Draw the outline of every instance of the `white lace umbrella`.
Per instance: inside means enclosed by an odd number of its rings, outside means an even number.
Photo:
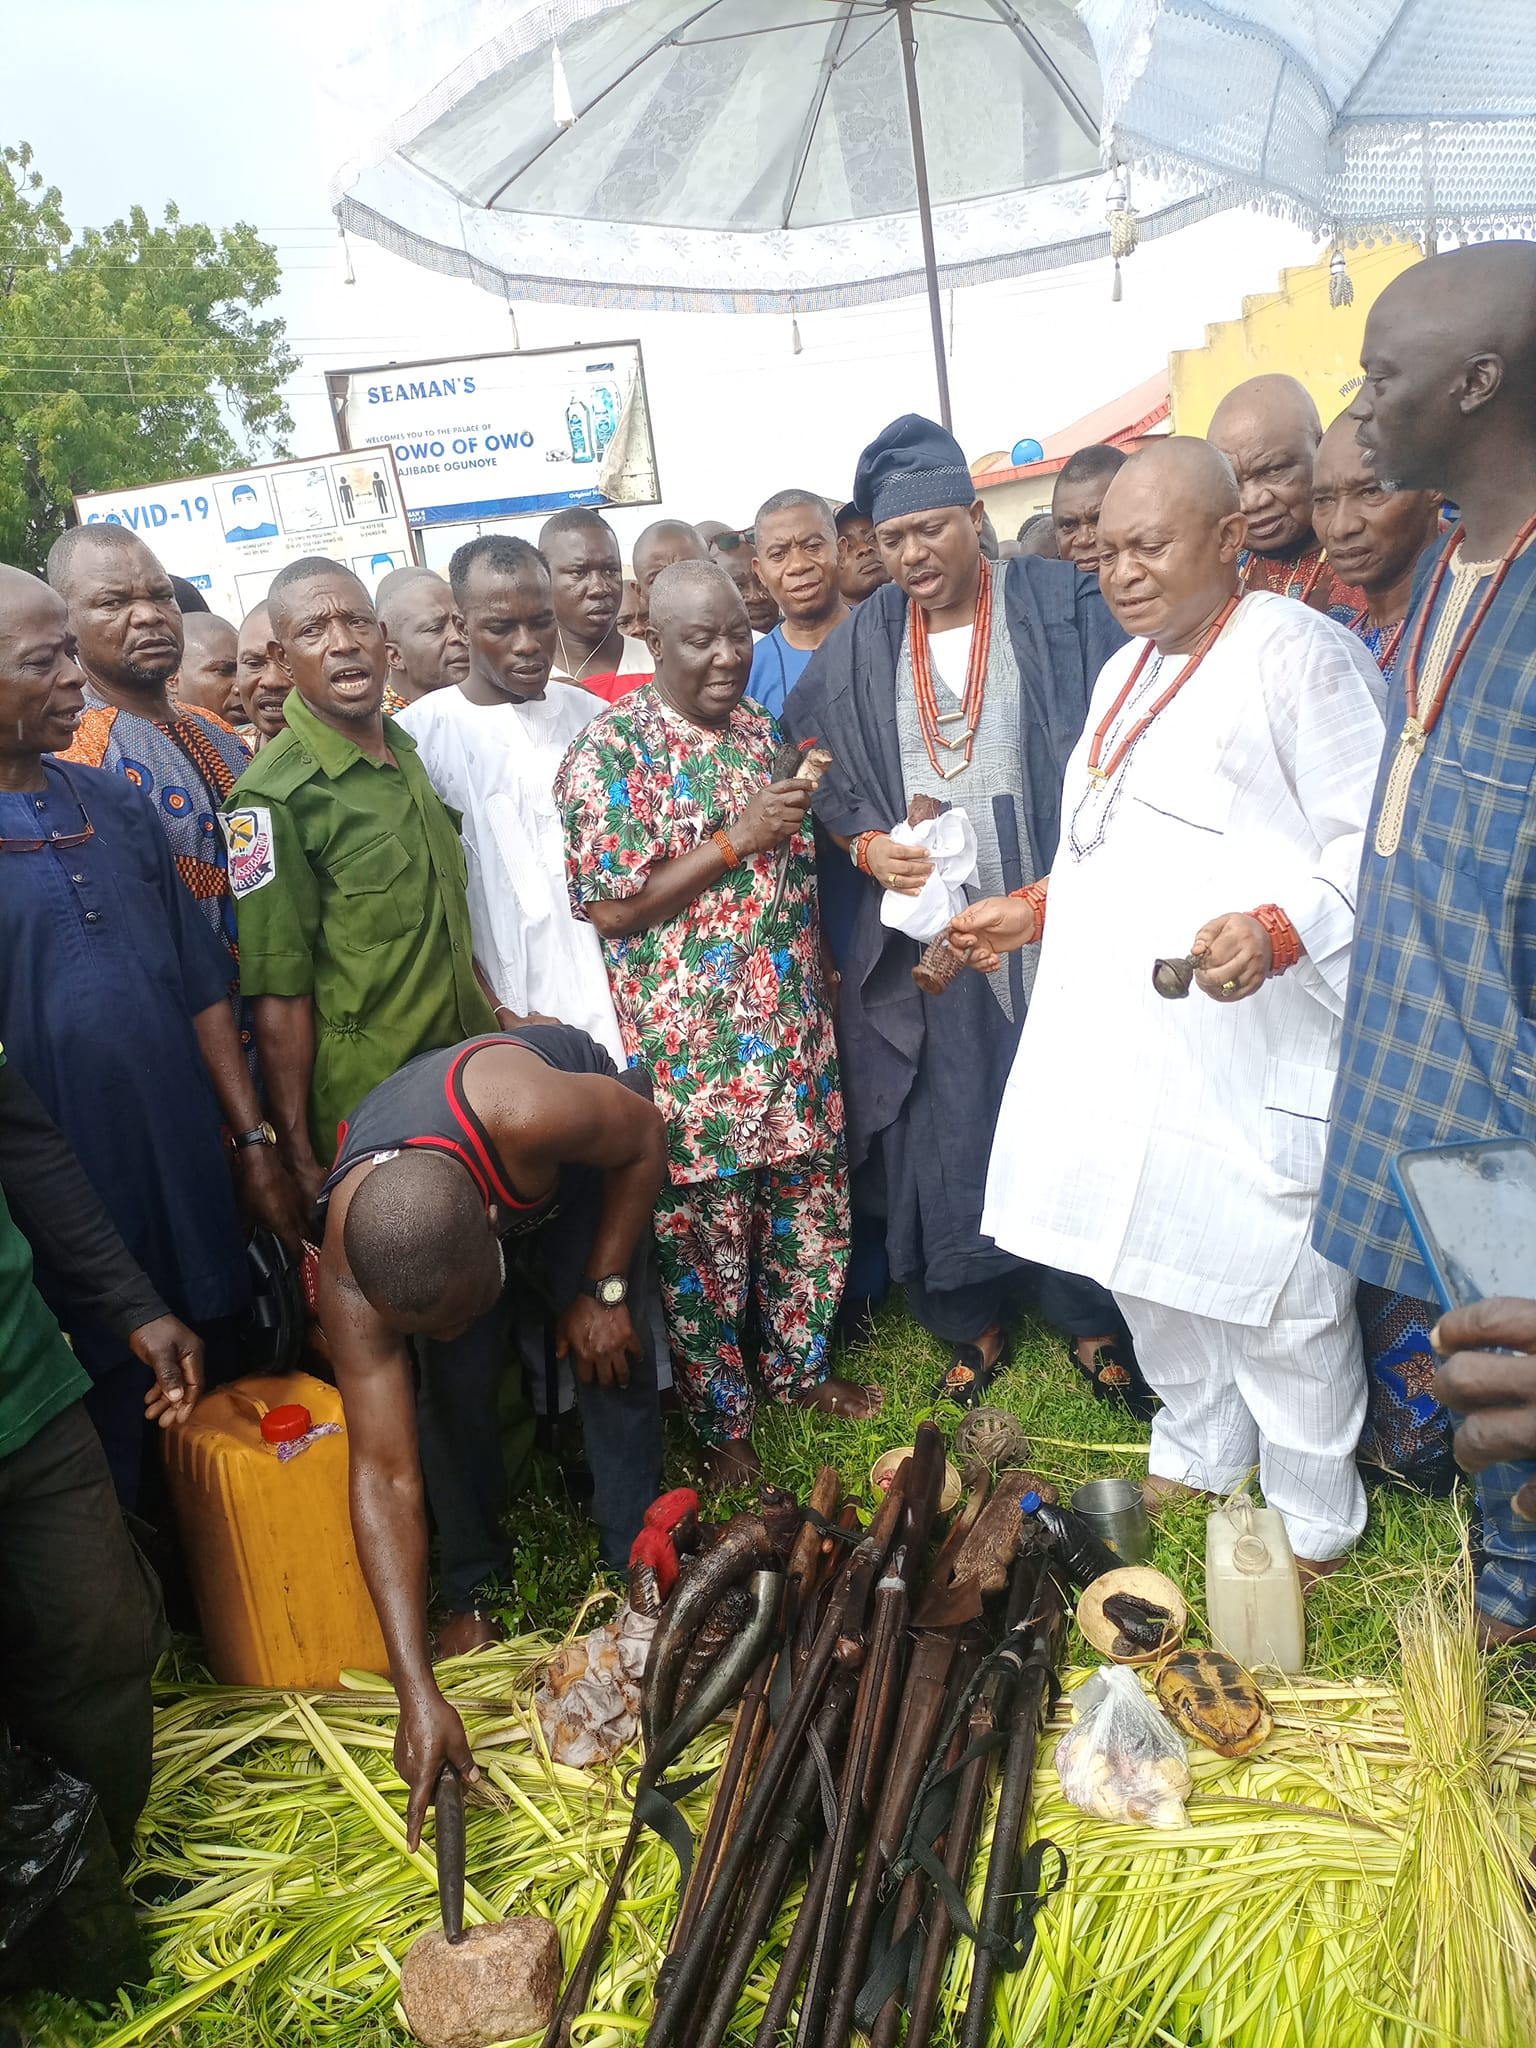
[[[1536,0],[1180,0],[1083,0],[1078,12],[1099,57],[1104,82],[1102,117],[1106,148],[1162,174],[1218,181],[1239,197],[1348,242],[1382,229],[1422,236],[1431,249],[1438,234],[1529,233],[1536,225]]]
[[[678,310],[796,311],[929,292],[942,408],[947,416],[939,290],[1109,253],[1108,185],[1100,160],[1100,79],[1092,48],[1072,6],[1056,0],[438,0],[344,66],[338,90],[388,127],[337,180],[332,196],[342,225],[418,262],[512,297]],[[1188,178],[1138,189],[1141,233],[1162,233],[1224,203]]]

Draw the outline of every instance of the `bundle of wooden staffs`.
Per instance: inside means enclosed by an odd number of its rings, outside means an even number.
[[[1021,1845],[1040,1728],[1054,1701],[1065,1605],[1052,1558],[1024,1536],[1019,1498],[1031,1475],[1004,1473],[992,1493],[984,1478],[931,1560],[946,1450],[939,1430],[926,1423],[867,1531],[838,1506],[837,1473],[824,1469],[786,1553],[759,1517],[741,1515],[663,1610],[646,1675],[647,1758],[638,1779],[634,1825],[605,1900],[545,2038],[545,2048],[567,2048],[599,1965],[632,1850],[643,1825],[654,1825],[677,1851],[684,1881],[645,2048],[719,2048],[788,1891],[804,1878],[804,1895],[755,2037],[759,2048],[780,2042],[792,2020],[794,2048],[844,2048],[856,2026],[879,2048],[925,2048],[932,2034],[946,1962],[956,1938],[976,1945],[960,2048],[979,2048],[990,2032],[997,1978],[1027,1956],[1034,1907],[1061,1882],[1065,1862],[1046,1845]],[[738,1709],[697,1853],[674,1803],[699,1781],[664,1777],[692,1734],[734,1693]],[[752,1576],[754,1622],[701,1677],[680,1713],[674,1707],[689,1640],[730,1577]],[[1000,1785],[980,1911],[974,1922],[964,1904],[977,1832],[994,1772]],[[710,1583],[689,1590],[707,1566]]]

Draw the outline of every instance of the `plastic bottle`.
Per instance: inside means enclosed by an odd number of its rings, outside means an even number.
[[[1245,1493],[1211,1511],[1207,1521],[1206,1586],[1208,1625],[1214,1642],[1249,1670],[1267,1668],[1291,1675],[1305,1668],[1305,1624],[1303,1595],[1295,1559],[1280,1513],[1259,1506]]]
[[[573,393],[568,401],[565,415],[573,463],[591,463],[595,458],[592,435],[591,416],[587,406],[579,394]]]
[[[385,1648],[353,1543],[348,1504],[348,1442],[338,1390],[306,1374],[244,1378],[202,1397],[187,1423],[164,1433],[167,1472],[211,1669],[220,1683],[307,1689],[334,1689],[344,1668],[386,1672]]]
[[[620,411],[617,390],[610,381],[601,381],[590,387],[589,404],[593,426],[596,455],[600,458],[616,432]],[[605,362],[586,365],[587,374],[606,372],[611,373],[614,365]]]

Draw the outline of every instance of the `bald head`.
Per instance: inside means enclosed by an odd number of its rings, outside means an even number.
[[[67,585],[74,576],[88,572],[89,563],[115,554],[127,559],[139,559],[151,552],[132,529],[110,521],[96,521],[66,529],[51,546],[44,572],[50,585],[67,598]]]
[[[470,670],[469,650],[463,620],[448,582],[436,572],[417,566],[393,571],[380,581],[375,596],[375,607],[388,652],[391,683],[407,703],[439,688],[462,683]]]
[[[67,608],[61,598],[36,576],[5,564],[0,564],[0,670],[7,666],[18,631],[46,618],[62,628],[67,628]]]
[[[388,629],[391,602],[398,602],[411,590],[425,584],[447,587],[444,579],[434,571],[419,565],[410,565],[389,571],[379,582],[374,593],[375,608],[381,625]]]
[[[125,528],[104,522],[69,529],[51,548],[47,565],[47,580],[67,604],[82,663],[93,682],[114,702],[152,716],[165,716],[165,688],[180,666],[183,643],[183,618],[170,577],[145,543]]]
[[[247,614],[240,628],[237,641],[237,687],[243,716],[264,742],[284,730],[283,706],[290,686],[276,656],[268,608],[264,601]]]
[[[9,567],[0,567],[0,761],[8,769],[6,787],[24,789],[35,776],[41,754],[66,750],[72,742],[83,705],[83,676],[71,655],[69,618],[64,601],[41,580]]]
[[[682,521],[667,519],[655,522],[642,531],[634,543],[632,562],[635,578],[643,595],[648,595],[662,570],[674,564],[689,561],[705,562],[709,559],[708,548],[694,527]]]
[[[228,621],[207,611],[183,615],[184,646],[182,660],[174,691],[181,702],[209,712],[221,718],[237,719],[242,715],[237,692],[237,635],[235,627]]]
[[[1190,436],[1172,436],[1153,441],[1127,459],[1108,487],[1105,505],[1117,490],[1120,497],[1162,492],[1190,514],[1220,519],[1240,510],[1240,487],[1230,460],[1209,441]]]
[[[307,557],[284,566],[273,578],[267,596],[270,630],[284,674],[317,718],[350,736],[381,733],[378,723],[388,665],[384,640],[372,602],[362,581],[342,564],[323,557]]]
[[[1530,477],[1536,446],[1536,246],[1523,242],[1487,242],[1414,264],[1385,288],[1368,315],[1362,352],[1365,381],[1350,412],[1379,480],[1396,489],[1442,490],[1462,507],[1473,540],[1481,507],[1508,495]]]
[[[1315,446],[1322,433],[1320,414],[1310,394],[1298,378],[1285,374],[1267,373],[1255,376],[1235,387],[1218,403],[1207,437],[1225,452],[1225,436],[1237,422],[1257,421],[1268,430],[1286,432],[1297,430],[1309,436]]]
[[[1314,469],[1314,525],[1332,567],[1345,582],[1362,590],[1375,610],[1391,620],[1404,616],[1417,557],[1434,537],[1441,503],[1438,493],[1426,491],[1391,492],[1381,485],[1357,438],[1356,421],[1347,413],[1335,420],[1322,437]]]
[[[728,591],[740,601],[739,593],[733,579],[716,562],[690,558],[668,566],[659,572],[651,588],[649,616],[652,628],[663,630],[686,621],[722,591]]]
[[[718,729],[728,724],[746,689],[752,663],[752,632],[743,600],[733,581],[715,562],[688,560],[661,570],[652,588],[647,640],[656,663],[655,685],[665,702],[697,726]]]
[[[353,1278],[367,1300],[393,1328],[431,1334],[444,1332],[486,1312],[499,1295],[501,1272],[491,1220],[470,1174],[452,1160],[417,1149],[394,1154],[372,1168],[354,1191],[346,1211],[342,1242]]]
[[[1229,461],[1209,442],[1177,436],[1152,442],[1130,458],[1111,481],[1102,506],[1098,530],[1101,589],[1116,618],[1128,633],[1151,637],[1165,654],[1192,650],[1237,587],[1237,559],[1245,537],[1238,486]]]
[[[1311,510],[1313,460],[1321,435],[1321,424],[1315,403],[1301,382],[1287,375],[1265,374],[1241,383],[1220,402],[1206,436],[1229,460],[1235,473],[1249,525],[1248,544],[1260,556],[1291,561],[1314,543]]]

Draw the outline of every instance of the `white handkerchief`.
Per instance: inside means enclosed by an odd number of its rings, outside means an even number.
[[[935,864],[918,896],[910,896],[887,889],[882,894],[881,917],[883,923],[923,944],[937,936],[966,902],[965,885],[975,877],[977,860],[976,833],[965,809],[958,807],[915,827],[903,822],[889,835],[899,844],[927,847]]]

